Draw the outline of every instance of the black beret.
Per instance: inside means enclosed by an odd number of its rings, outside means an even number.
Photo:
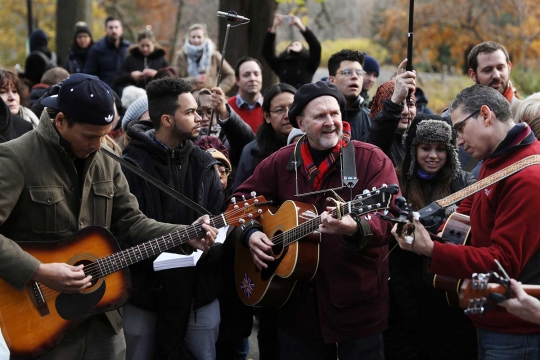
[[[338,102],[342,113],[343,113],[346,103],[343,95],[336,85],[332,84],[328,84],[322,81],[317,81],[319,82],[306,84],[300,87],[294,96],[294,100],[288,112],[289,122],[293,127],[298,128],[298,124],[295,118],[300,115],[308,103],[317,97],[326,96],[333,96]]]

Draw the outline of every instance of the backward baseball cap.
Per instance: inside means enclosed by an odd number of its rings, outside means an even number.
[[[95,125],[110,125],[113,121],[115,116],[113,91],[102,81],[98,77],[86,74],[76,73],[64,80],[58,94],[42,99],[41,104],[64,114],[75,121]]]

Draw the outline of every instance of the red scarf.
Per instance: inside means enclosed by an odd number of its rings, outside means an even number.
[[[325,160],[323,160],[318,168],[314,163],[307,141],[305,139],[301,146],[301,154],[308,178],[315,190],[320,190],[321,188],[323,178],[330,168],[332,164],[336,161],[339,156],[342,147],[346,147],[349,142],[351,136],[350,123],[343,121],[343,135],[331,151]]]

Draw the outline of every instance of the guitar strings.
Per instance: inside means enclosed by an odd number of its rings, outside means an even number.
[[[120,251],[99,259],[84,267],[85,276],[92,275],[92,279],[100,278],[143,260],[185,243],[191,240],[204,236],[205,232],[200,226],[203,223],[196,223],[167,234]],[[239,208],[231,210],[222,214],[211,217],[210,222],[213,227],[218,222],[224,224],[219,228],[238,222],[241,218],[246,217],[245,208],[239,206]],[[56,296],[58,292],[40,283],[38,283],[41,288],[41,295],[46,299],[52,295]],[[139,247],[143,247],[144,253]],[[151,243],[155,243],[154,247]]]

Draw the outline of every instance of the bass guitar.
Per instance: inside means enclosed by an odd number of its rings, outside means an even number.
[[[19,242],[20,247],[44,263],[65,263],[75,266],[83,264],[85,275],[92,275],[92,286],[79,293],[71,294],[59,293],[35,281],[30,282],[23,291],[19,291],[4,281],[0,279],[0,327],[13,358],[27,358],[43,354],[59,343],[66,334],[82,321],[92,315],[116,309],[123,305],[130,297],[131,283],[128,266],[157,255],[165,251],[183,244],[192,239],[205,237],[205,231],[199,222],[168,234],[121,251],[113,235],[103,227],[91,226],[83,229],[66,239],[55,242]],[[231,204],[225,213],[210,218],[212,226],[219,228],[229,225],[240,225],[268,210],[264,197],[260,196],[240,204]]]
[[[274,214],[269,211],[260,221],[266,235],[274,244],[271,255],[275,260],[267,264],[268,268],[259,271],[255,265],[249,249],[241,244],[236,243],[235,264],[235,282],[238,295],[244,304],[251,306],[264,306],[281,307],[286,303],[298,280],[309,281],[315,276],[318,267],[320,235],[317,231],[321,222],[321,218],[314,206],[295,201],[286,201],[280,207],[278,211]],[[392,195],[399,193],[398,185],[385,186],[370,192],[366,190],[349,202],[336,202],[336,208],[330,213],[338,218],[353,212],[360,215],[390,208]]]

